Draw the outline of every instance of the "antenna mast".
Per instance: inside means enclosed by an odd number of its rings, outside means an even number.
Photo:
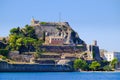
[[[59,22],[61,22],[61,12],[59,12]]]

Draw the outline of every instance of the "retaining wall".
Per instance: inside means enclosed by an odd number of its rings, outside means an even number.
[[[51,65],[45,64],[44,65],[38,64],[10,64],[6,62],[2,61],[0,61],[0,72],[69,72],[73,71],[73,68],[69,65],[59,65],[49,64]]]

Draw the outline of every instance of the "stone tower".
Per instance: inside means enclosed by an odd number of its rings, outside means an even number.
[[[92,44],[92,45],[97,46],[97,41],[95,39]]]
[[[32,17],[31,24],[32,25],[36,24],[35,23],[34,17],[33,19]]]
[[[40,26],[40,22],[36,20],[33,18],[32,18],[31,22],[31,26]]]

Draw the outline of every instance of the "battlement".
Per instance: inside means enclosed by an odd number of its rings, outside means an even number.
[[[31,25],[34,26],[63,26],[61,25],[69,26],[68,22],[46,22],[40,21],[33,19],[31,21]]]

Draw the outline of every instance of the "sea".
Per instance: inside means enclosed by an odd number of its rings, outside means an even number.
[[[120,80],[120,72],[0,72],[0,80]]]

